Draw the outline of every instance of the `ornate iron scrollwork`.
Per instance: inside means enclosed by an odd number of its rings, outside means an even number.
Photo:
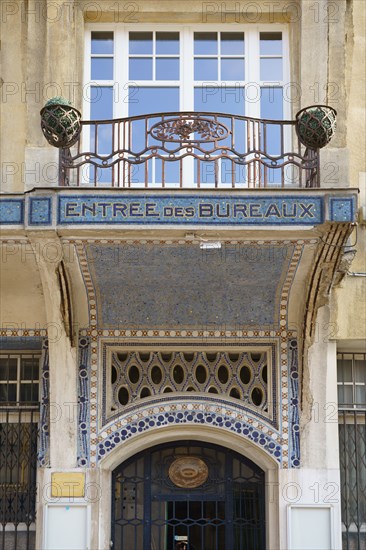
[[[198,143],[219,141],[224,139],[229,136],[230,131],[223,123],[206,118],[190,116],[178,117],[165,120],[154,125],[150,130],[152,137],[161,141],[178,142],[194,142]],[[200,137],[194,136],[191,139],[191,134],[198,134]]]

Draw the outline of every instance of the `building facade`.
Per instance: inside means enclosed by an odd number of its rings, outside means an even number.
[[[198,550],[366,548],[366,352],[365,5],[357,0],[214,2],[43,0],[1,2],[1,193],[0,460],[0,548],[166,550],[182,548]]]

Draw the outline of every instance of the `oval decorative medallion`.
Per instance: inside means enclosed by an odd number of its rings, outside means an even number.
[[[183,488],[195,488],[201,486],[208,479],[208,467],[204,461],[197,457],[183,456],[185,457],[178,458],[170,465],[168,474],[171,481],[177,486]]]
[[[150,130],[152,137],[161,141],[194,143],[211,142],[223,140],[232,132],[222,123],[216,120],[203,117],[198,117],[196,114],[187,116],[177,117],[166,119],[152,126]]]

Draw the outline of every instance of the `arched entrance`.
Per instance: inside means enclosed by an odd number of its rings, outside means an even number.
[[[113,473],[112,536],[115,550],[175,550],[179,548],[190,550],[263,550],[265,546],[265,483],[264,472],[252,462],[231,450],[220,446],[192,441],[182,441],[150,448],[136,455],[116,468]]]

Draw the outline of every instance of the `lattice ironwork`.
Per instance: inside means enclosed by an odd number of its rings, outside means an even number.
[[[37,457],[38,426],[39,412],[35,408],[21,409],[15,407],[0,409],[0,547],[9,550],[15,550],[24,549],[31,550],[35,548],[36,477]]]
[[[366,353],[338,352],[337,358],[338,397],[339,415],[339,437],[341,488],[342,528],[342,538],[343,548],[347,550],[361,550],[366,549]]]
[[[268,353],[264,351],[227,352],[219,351],[206,352],[202,351],[121,351],[112,353],[111,372],[112,400],[111,405],[112,411],[148,397],[165,393],[184,392],[201,392],[211,394],[218,394],[230,398],[262,413],[268,414],[268,379],[270,375],[270,366]]]
[[[296,130],[301,143],[307,147],[313,149],[318,149],[323,147],[329,143],[335,133],[336,127],[336,110],[328,106],[320,105],[315,105],[303,109],[298,112],[296,116]]]
[[[366,549],[366,410],[362,412],[353,410],[341,410],[339,420],[339,436],[340,458],[341,484],[342,530],[343,548],[347,550]]]
[[[81,113],[76,109],[70,105],[56,104],[52,104],[44,107],[41,111],[41,128],[46,139],[52,146],[59,148],[68,148],[74,145],[79,138],[81,130]]]
[[[183,441],[175,446],[166,445],[147,450],[120,466],[113,474],[113,493],[112,532],[114,547],[124,550],[138,549],[145,550],[169,548],[170,549],[185,548],[197,550],[220,550],[224,549],[237,550],[244,548],[248,550],[263,550],[265,543],[264,472],[247,459],[229,450],[211,445],[202,445],[192,442]],[[170,478],[169,471],[176,460],[192,462],[194,459],[203,462],[209,473],[201,485],[191,488],[177,487]]]

